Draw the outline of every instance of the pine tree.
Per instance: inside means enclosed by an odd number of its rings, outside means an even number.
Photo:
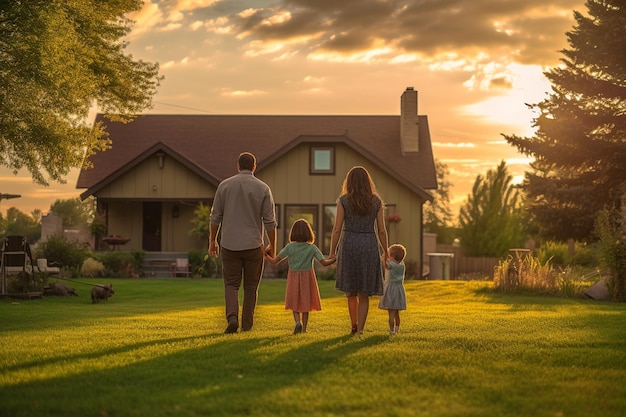
[[[518,189],[512,185],[512,177],[508,172],[505,162],[503,160],[496,170],[489,170],[485,176],[479,175],[476,179],[472,191],[467,200],[461,208],[459,216],[459,234],[464,253],[469,256],[499,257],[507,254],[508,250],[520,246],[525,240],[524,226],[521,217]]]
[[[623,0],[587,0],[588,16],[574,11],[576,23],[572,31],[566,33],[569,48],[562,51],[562,64],[544,73],[551,83],[552,90],[544,101],[528,107],[537,111],[538,116],[535,120],[536,134],[532,137],[505,136],[506,140],[523,153],[535,158],[531,172],[526,175],[524,187],[527,197],[525,206],[543,238],[587,240],[591,238],[595,219],[602,208],[618,208],[620,198],[626,189],[626,56],[626,7]]]

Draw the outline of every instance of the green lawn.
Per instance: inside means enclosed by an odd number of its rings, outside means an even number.
[[[377,309],[377,297],[373,298],[365,335],[351,336],[344,295],[333,289],[333,282],[320,281],[323,311],[311,313],[308,333],[294,336],[292,313],[283,309],[284,280],[264,280],[261,285],[255,327],[251,332],[224,336],[223,292],[221,279],[174,279],[133,279],[97,280],[101,283],[113,282],[116,293],[107,303],[91,304],[88,285],[73,284],[80,296],[71,298],[47,297],[42,300],[0,300],[0,416],[62,416],[66,417],[163,416],[442,416],[615,417],[626,415],[626,304],[526,295],[495,294],[487,282],[407,281],[408,310],[402,313],[401,334],[389,337],[386,311]]]

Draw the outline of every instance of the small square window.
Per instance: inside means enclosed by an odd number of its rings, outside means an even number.
[[[330,146],[312,146],[310,149],[310,174],[334,175],[335,171],[335,162],[334,147]]]

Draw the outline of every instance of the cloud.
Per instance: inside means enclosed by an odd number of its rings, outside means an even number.
[[[180,11],[191,11],[197,9],[206,8],[212,6],[221,0],[178,0],[176,4],[175,8]]]
[[[315,67],[324,75],[328,74],[325,64],[352,66],[362,64],[381,67],[393,65],[400,71],[449,73],[451,82],[460,83],[470,92],[491,91],[504,93],[519,89],[518,72],[511,69],[516,65],[544,68],[559,61],[558,51],[566,46],[565,32],[573,26],[572,10],[582,8],[584,0],[560,0],[557,5],[546,5],[545,0],[529,0],[522,2],[495,0],[476,0],[471,2],[459,0],[409,2],[405,0],[347,0],[339,2],[324,0],[243,0],[235,2],[208,0],[149,0],[133,17],[136,23],[129,38],[138,49],[150,33],[153,47],[146,60],[159,59],[162,69],[170,69],[179,64],[185,56],[201,56],[225,68],[233,68],[221,62],[225,59],[234,60],[244,58],[258,66],[263,59],[267,63],[287,63],[294,68]],[[330,76],[326,83],[311,90],[304,86],[296,91],[309,92],[339,88]],[[509,121],[512,116],[527,124],[528,115],[523,108],[518,114],[498,119]],[[254,81],[251,77],[244,88],[232,85],[232,89],[252,90]],[[463,113],[484,112],[484,108],[468,108]]]
[[[220,94],[223,96],[237,97],[252,96],[266,94],[266,92],[259,90],[235,90],[233,91],[224,91]]]
[[[31,183],[33,179],[24,177],[20,177],[16,175],[10,175],[6,176],[0,176],[0,183],[5,184],[9,183],[22,182],[26,182]],[[2,167],[1,171],[0,172],[9,170],[8,168]],[[3,188],[2,192],[7,192]]]
[[[573,10],[581,10],[585,0],[562,0],[555,4],[546,4],[545,0],[529,0],[522,2],[495,0],[476,0],[471,2],[460,0],[410,2],[406,0],[347,0],[339,2],[324,0],[242,0],[235,2],[212,0],[150,0],[132,17],[137,20],[130,38],[136,38],[148,33],[180,31],[187,49],[206,49],[205,55],[224,50],[250,58],[264,57],[273,61],[284,61],[296,56],[317,63],[385,65],[411,66],[441,72],[464,73],[465,88],[472,90],[508,90],[516,88],[514,76],[509,69],[516,64],[544,67],[558,63],[558,51],[566,47],[565,32],[574,25]],[[180,37],[176,45],[171,37],[162,39],[160,57],[167,56],[167,61],[180,59]]]
[[[432,145],[434,147],[439,147],[458,148],[473,148],[477,146],[473,143],[449,143],[433,142]]]
[[[133,12],[127,16],[135,22],[132,31],[127,38],[133,39],[141,36],[151,31],[161,23],[165,21],[164,16],[158,4],[146,1],[142,9],[134,13]]]
[[[408,2],[404,0],[391,0],[387,1],[367,0],[337,2],[313,0],[284,0],[279,6],[249,10],[236,16],[235,22],[240,32],[245,32],[247,37],[266,42],[286,42],[293,37],[321,39],[308,45],[311,56],[337,60],[339,56],[369,56],[369,51],[380,50],[381,44],[393,46],[396,55],[404,57],[417,55],[427,59],[439,59],[442,52],[453,50],[463,59],[472,60],[487,57],[504,57],[504,61],[546,65],[555,63],[555,52],[565,46],[565,33],[573,23],[572,10],[582,6],[583,0],[561,0],[558,5],[547,5],[545,0],[529,0],[522,2],[490,0],[465,1],[461,0]],[[494,79],[495,83],[504,83],[506,79]],[[394,54],[389,54],[389,60],[397,59]],[[316,35],[322,30],[323,36]]]

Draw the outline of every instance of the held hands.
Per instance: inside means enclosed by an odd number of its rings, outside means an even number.
[[[265,260],[266,260],[272,264],[276,265],[277,264],[280,262],[281,258],[277,256],[273,257],[266,253],[264,256]]]
[[[329,266],[336,262],[336,257],[333,256],[326,259],[323,259],[319,261],[321,265],[325,266]]]

